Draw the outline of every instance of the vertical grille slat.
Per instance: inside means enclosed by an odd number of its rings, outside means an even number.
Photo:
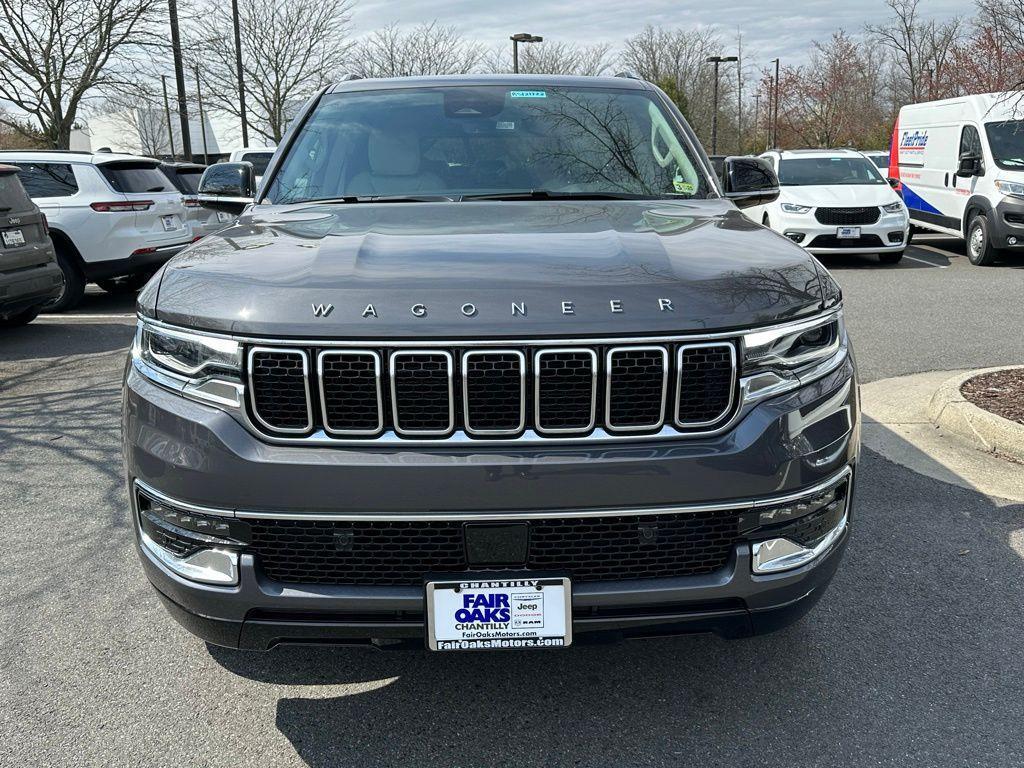
[[[453,362],[451,352],[435,350],[404,350],[392,353],[390,363],[392,409],[395,429],[399,434],[427,436],[446,435],[454,429]]]
[[[597,356],[593,349],[586,348],[563,348],[536,351],[534,368],[535,386],[535,427],[539,433],[554,434],[583,433],[591,430],[595,424]]]
[[[606,426],[613,431],[639,431],[659,428],[663,424],[668,376],[668,352],[663,346],[647,347],[623,347],[610,349],[606,356]]]
[[[269,430],[290,434],[305,433],[312,429],[313,424],[309,382],[309,370],[307,353],[300,349],[255,347],[250,350],[248,362],[251,405],[256,418]]]
[[[375,435],[382,431],[384,422],[380,359],[379,353],[371,350],[340,350],[336,351],[322,351],[318,357],[318,372],[323,423],[327,432],[340,435]]]
[[[677,356],[677,370],[676,425],[685,429],[712,425],[723,419],[731,411],[736,377],[736,355],[734,346],[726,343],[681,344]]]
[[[464,352],[462,359],[464,426],[471,435],[512,435],[521,432],[525,426],[525,355],[517,350],[481,350]]]

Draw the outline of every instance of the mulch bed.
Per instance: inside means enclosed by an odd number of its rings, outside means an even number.
[[[1024,424],[1024,369],[1014,369],[983,374],[968,380],[961,387],[961,394],[969,401],[978,407],[1013,421]]]

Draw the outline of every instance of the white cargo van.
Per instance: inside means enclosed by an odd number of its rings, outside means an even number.
[[[990,265],[1010,251],[1024,252],[1024,91],[967,96],[902,107],[892,137],[889,174],[900,181],[898,188],[909,210],[911,222],[918,227],[966,238],[968,256],[973,264]]]

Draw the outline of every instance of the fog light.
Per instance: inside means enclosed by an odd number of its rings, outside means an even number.
[[[185,557],[180,557],[157,543],[144,531],[139,534],[144,548],[170,570],[183,578],[202,583],[226,586],[238,584],[238,552],[219,549],[201,549]]]
[[[1018,244],[1018,238],[1015,236],[1010,236],[1007,240],[1008,245],[1014,246]]]
[[[819,557],[836,542],[845,530],[848,517],[844,514],[838,524],[813,547],[805,547],[786,538],[775,538],[760,542],[755,542],[752,546],[752,569],[755,574],[764,574],[781,572],[802,566]]]
[[[805,237],[805,233],[788,231],[784,233],[784,236],[790,239],[796,243],[801,243]]]

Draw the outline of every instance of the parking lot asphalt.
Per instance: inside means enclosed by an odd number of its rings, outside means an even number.
[[[1024,763],[1024,656],[1019,649],[1024,630],[1024,508],[924,477],[864,450],[851,546],[831,588],[808,618],[774,635],[736,642],[703,636],[539,652],[445,655],[336,648],[285,648],[258,655],[207,646],[178,627],[159,605],[135,558],[121,473],[119,433],[120,374],[132,332],[132,299],[92,291],[72,315],[47,317],[0,339],[0,765],[399,766],[1018,766]],[[864,381],[926,371],[1024,362],[1024,258],[996,268],[973,268],[954,241],[930,237],[919,240],[896,268],[855,256],[823,260],[844,288],[848,321]]]

